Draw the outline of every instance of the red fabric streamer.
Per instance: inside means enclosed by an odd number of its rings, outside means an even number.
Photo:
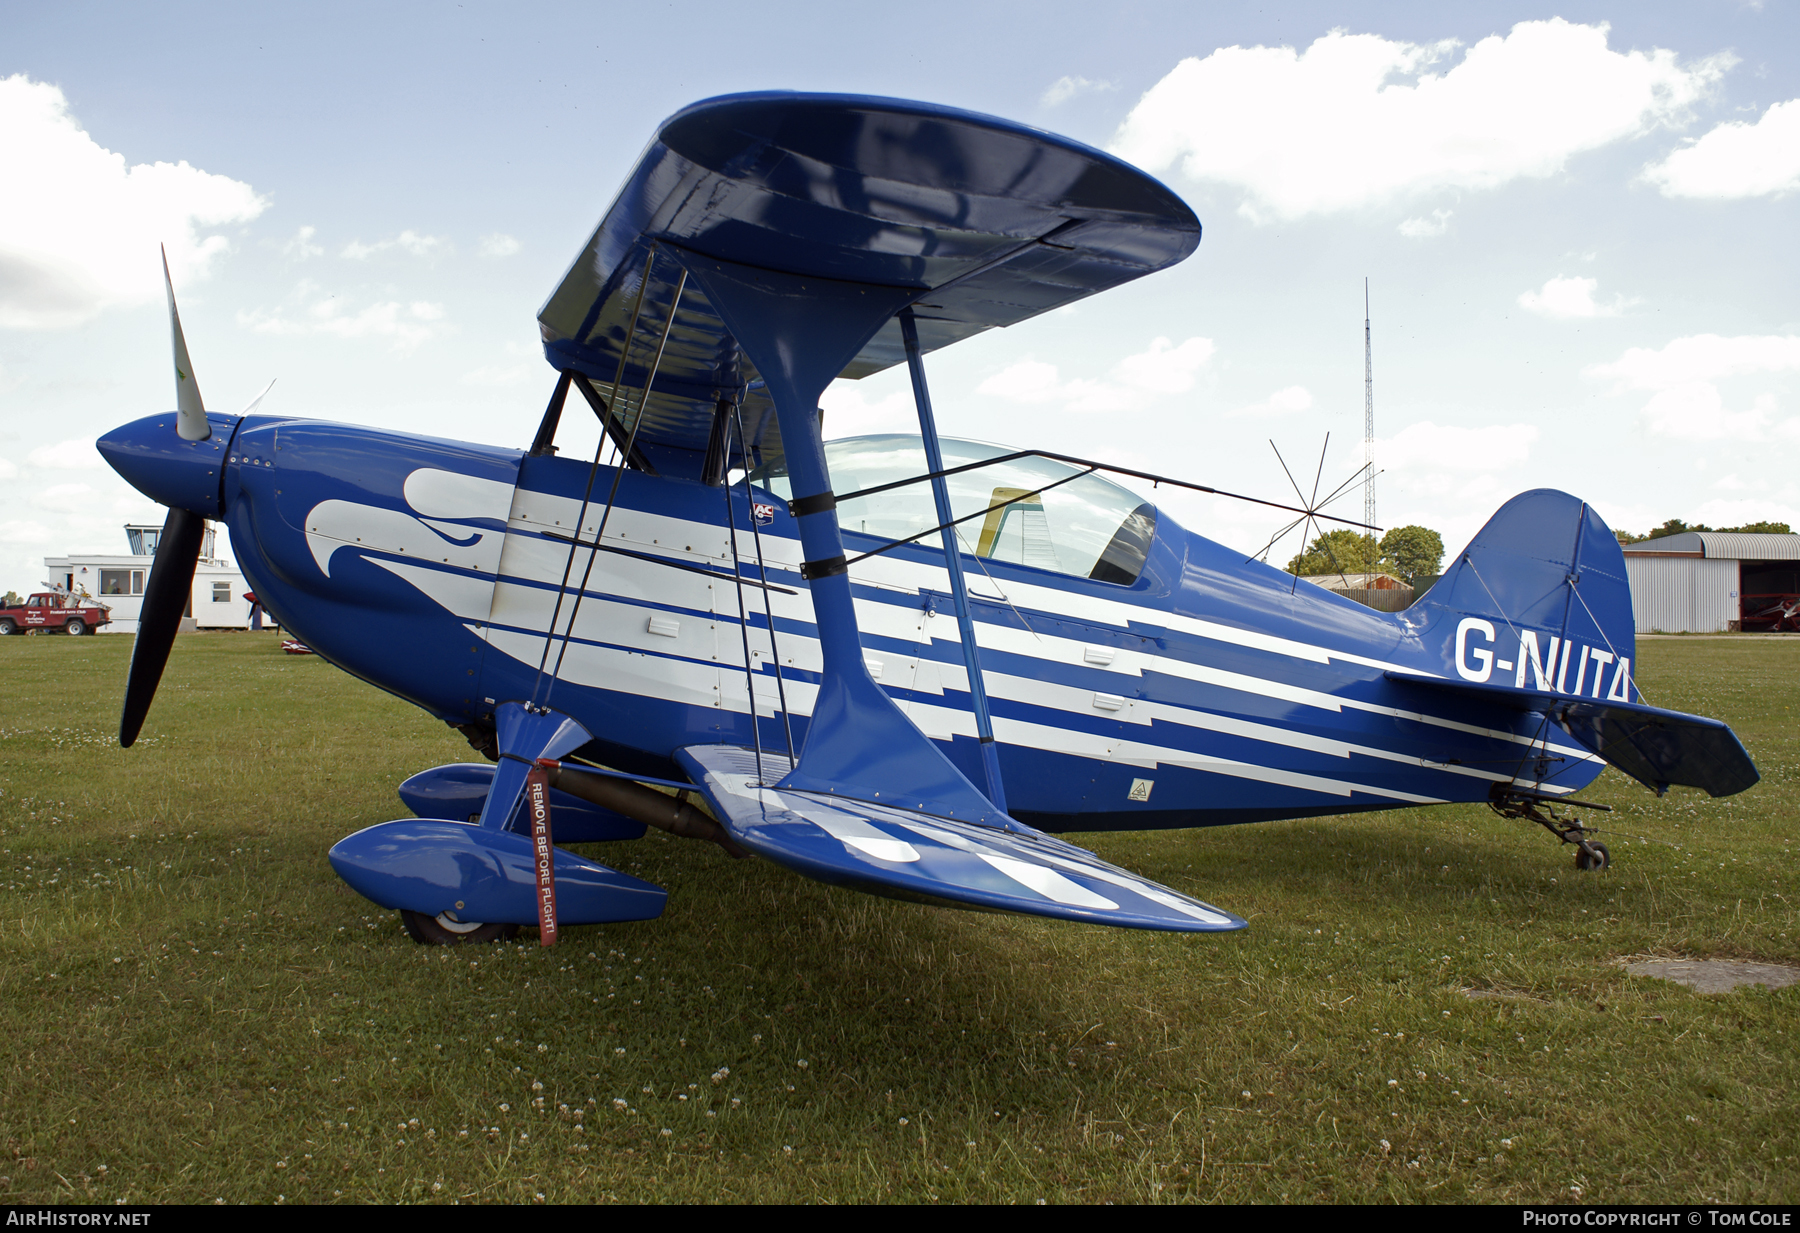
[[[554,851],[552,841],[549,799],[548,771],[560,765],[555,760],[538,759],[527,776],[526,793],[530,813],[541,948],[556,944],[558,934],[554,880]]]

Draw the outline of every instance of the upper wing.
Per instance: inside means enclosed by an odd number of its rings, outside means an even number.
[[[663,123],[587,245],[538,315],[547,358],[555,368],[580,370],[601,385],[640,390],[650,372],[680,278],[679,263],[652,250],[661,245],[782,273],[919,290],[914,306],[923,350],[933,350],[995,326],[1009,325],[1175,263],[1197,247],[1201,226],[1185,203],[1161,183],[1116,158],[1076,142],[1000,119],[929,104],[860,96],[769,92],[722,97],[689,106]],[[719,399],[737,399],[756,376],[698,287],[689,282],[673,321],[638,434],[646,444],[705,449]],[[863,377],[904,360],[898,324],[890,321],[842,371],[845,377]],[[779,450],[771,407],[752,396],[745,403],[747,434],[767,463]]]

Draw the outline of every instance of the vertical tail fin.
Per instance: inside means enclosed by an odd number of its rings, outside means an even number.
[[[1623,554],[1614,534],[1587,504],[1560,492],[1535,489],[1503,505],[1410,615],[1425,644],[1442,652],[1443,676],[1411,679],[1413,685],[1435,691],[1445,690],[1540,713],[1604,760],[1660,794],[1673,784],[1694,786],[1716,797],[1744,791],[1760,778],[1744,746],[1723,722],[1647,706],[1634,683],[1635,629]]]
[[[1629,703],[1641,700],[1632,678],[1636,633],[1624,558],[1616,537],[1590,506],[1563,492],[1540,488],[1511,499],[1491,518],[1412,612],[1425,620],[1420,636],[1440,651],[1445,675],[1451,679],[1573,698]]]

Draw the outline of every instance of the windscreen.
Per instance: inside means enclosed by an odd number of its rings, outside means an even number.
[[[1121,486],[1064,463],[1028,456],[946,477],[954,518],[974,515],[956,526],[962,551],[984,558],[1128,586],[1141,572],[1155,529],[1155,509]],[[844,494],[925,474],[928,470],[921,438],[916,435],[888,434],[828,441],[824,446],[834,492]],[[904,539],[935,527],[938,522],[929,482],[922,482],[837,504],[840,527],[886,540]],[[955,439],[941,439],[943,462],[946,470],[1014,452],[1003,447]],[[919,543],[936,548],[940,541],[934,534]],[[787,495],[784,476],[777,489]]]

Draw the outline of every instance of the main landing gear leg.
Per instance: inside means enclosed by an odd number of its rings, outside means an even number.
[[[485,799],[475,823],[421,816],[373,825],[339,841],[329,852],[332,866],[351,888],[373,902],[400,911],[408,934],[417,942],[430,945],[501,941],[513,935],[520,925],[540,923],[537,880],[542,854],[514,823],[529,772],[537,759],[558,759],[589,742],[588,732],[567,716],[509,701],[495,709],[500,762],[486,778]],[[562,848],[553,848],[557,917],[564,925],[649,920],[661,915],[668,897],[664,890]]]
[[[1610,855],[1605,845],[1588,837],[1596,832],[1560,809],[1574,807],[1610,812],[1611,806],[1565,798],[1557,799],[1523,791],[1509,785],[1496,784],[1490,796],[1490,808],[1501,817],[1526,819],[1542,826],[1562,842],[1576,846],[1575,868],[1585,871],[1601,870],[1610,866]]]
[[[585,743],[591,737],[577,722],[562,714],[516,702],[507,702],[496,708],[496,745],[500,762],[477,826],[506,831],[523,794],[526,773],[537,757],[557,758]],[[401,921],[409,937],[421,945],[449,945],[509,940],[518,933],[520,925],[461,919],[458,911],[445,911],[437,915],[401,910]]]

